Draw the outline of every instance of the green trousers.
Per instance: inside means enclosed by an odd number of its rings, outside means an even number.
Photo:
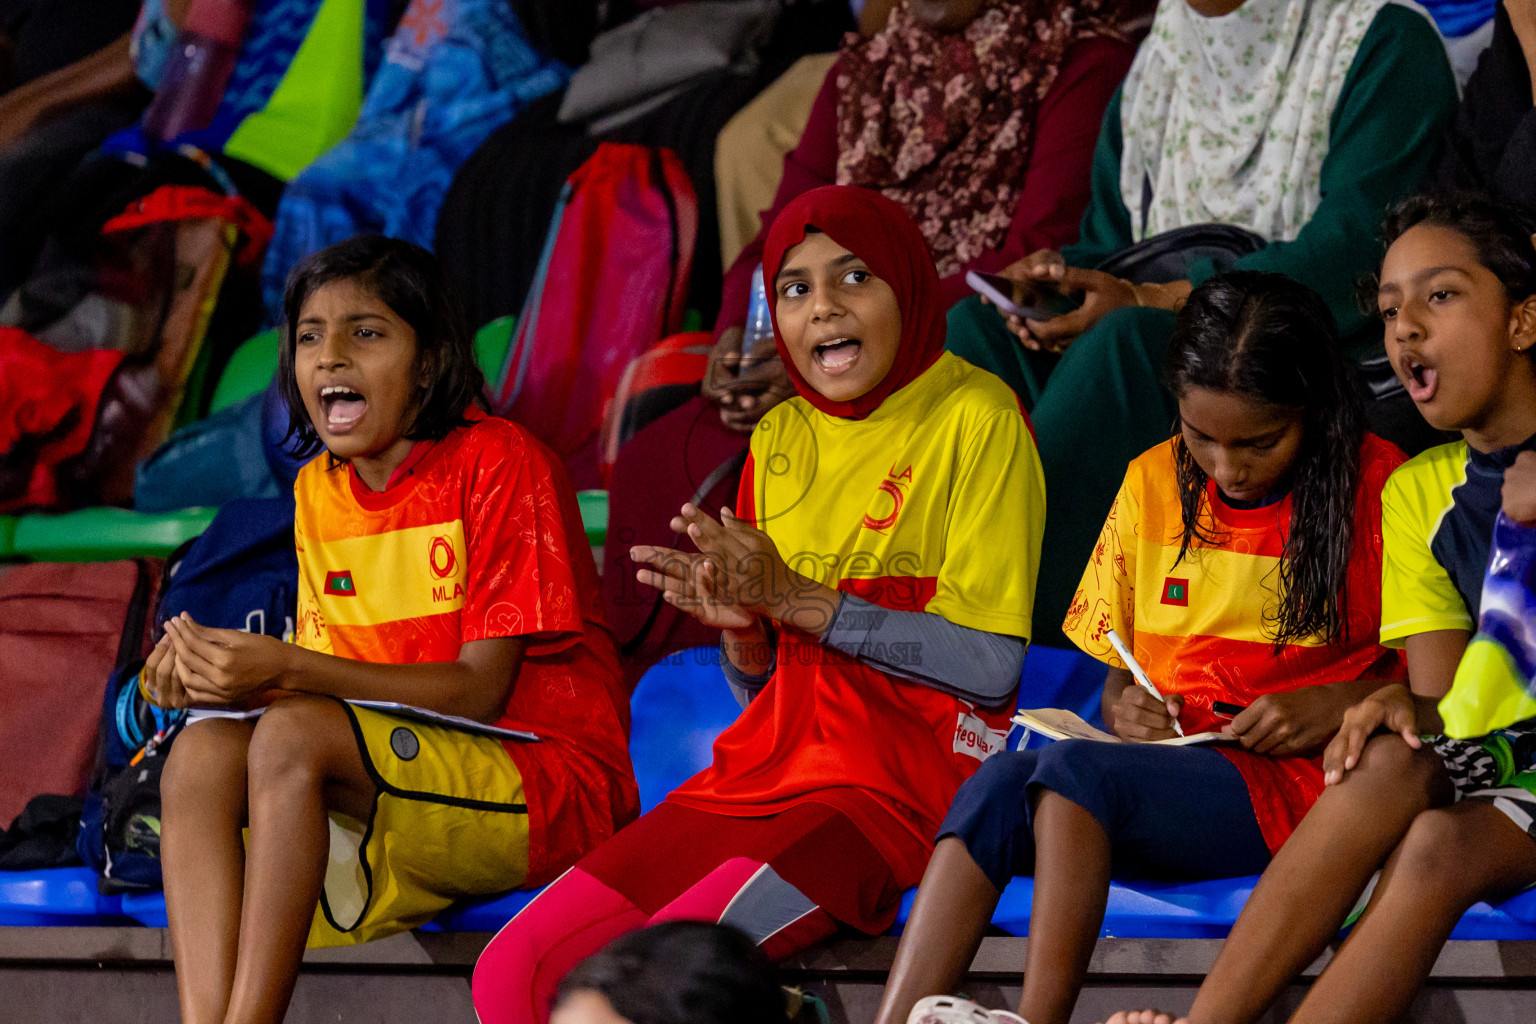
[[[1033,616],[1033,642],[1051,646],[1072,646],[1060,628],[1130,460],[1171,436],[1177,417],[1177,404],[1162,384],[1164,363],[1175,315],[1161,310],[1133,307],[1112,311],[1059,356],[1026,350],[1006,327],[996,310],[971,297],[954,306],[948,314],[948,350],[1003,379],[1017,394],[1033,421],[1046,484],[1047,514]]]

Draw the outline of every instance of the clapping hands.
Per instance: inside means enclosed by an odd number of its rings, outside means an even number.
[[[836,592],[791,569],[767,533],[736,517],[730,508],[723,508],[718,521],[690,503],[670,522],[673,530],[692,539],[699,553],[642,544],[631,549],[630,556],[644,567],[637,571],[637,580],[662,591],[663,599],[709,626],[734,631],[752,630],[761,619],[772,619],[818,635],[830,627],[838,599]]]

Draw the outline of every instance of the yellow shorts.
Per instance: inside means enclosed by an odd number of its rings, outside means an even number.
[[[308,937],[309,948],[357,944],[405,931],[426,923],[459,898],[503,893],[520,887],[528,876],[529,822],[522,776],[501,743],[493,738],[346,704],[362,758],[378,792],[370,821],[360,823],[338,814],[331,815],[330,858],[321,900]]]

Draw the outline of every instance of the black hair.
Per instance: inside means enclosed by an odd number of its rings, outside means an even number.
[[[1463,236],[1473,248],[1479,263],[1490,271],[1502,284],[1510,301],[1516,302],[1536,293],[1536,247],[1531,236],[1536,230],[1536,221],[1526,211],[1477,192],[1464,190],[1421,191],[1402,200],[1390,207],[1383,224],[1384,251],[1410,229],[1421,225],[1450,229]],[[1378,279],[1374,275],[1362,290],[1361,300],[1369,315],[1375,316]]]
[[[745,934],[729,926],[693,921],[672,921],[623,935],[577,965],[561,982],[554,1006],[577,992],[590,991],[603,995],[618,1015],[635,1024],[785,1024],[787,1002],[771,962]]]
[[[1360,447],[1364,429],[1363,405],[1341,353],[1334,319],[1326,303],[1312,290],[1280,274],[1236,271],[1211,279],[1194,290],[1178,318],[1169,349],[1166,373],[1168,388],[1180,399],[1192,388],[1238,395],[1266,404],[1296,409],[1302,418],[1303,436],[1291,477],[1292,512],[1279,571],[1278,608],[1266,616],[1266,629],[1276,647],[1314,637],[1330,643],[1347,632],[1346,579],[1354,530]],[[1195,541],[1214,542],[1214,522],[1206,499],[1207,479],[1179,434],[1173,442],[1184,530],[1178,560],[1185,558]]]
[[[475,360],[473,345],[459,302],[433,254],[411,242],[365,233],[323,249],[302,260],[289,275],[284,296],[285,333],[279,353],[278,384],[289,411],[288,447],[298,456],[315,455],[323,446],[309,418],[295,376],[298,324],[305,301],[321,287],[338,281],[351,280],[380,300],[413,329],[416,339],[418,365],[428,379],[405,437],[411,440],[439,440],[456,427],[468,425],[464,413],[473,404],[484,406],[485,379]]]

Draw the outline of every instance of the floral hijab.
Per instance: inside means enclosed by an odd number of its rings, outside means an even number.
[[[1147,8],[1147,0],[992,0],[962,32],[938,33],[921,26],[904,4],[894,8],[884,29],[866,41],[850,34],[839,58],[838,150],[837,184],[879,189],[916,219],[943,277],[953,274],[1004,240],[1018,200],[1040,104],[1055,82],[1066,50],[1076,41],[1099,34],[1123,39],[1119,26],[1123,9]]]
[[[1151,32],[1141,46],[1124,84],[1121,105],[1121,193],[1138,240],[1191,224],[1219,223],[1245,227],[1271,242],[1293,240],[1319,207],[1321,166],[1329,151],[1331,118],[1360,45],[1385,0],[1249,0],[1228,15],[1207,18],[1192,10],[1185,0],[1160,0]]]

